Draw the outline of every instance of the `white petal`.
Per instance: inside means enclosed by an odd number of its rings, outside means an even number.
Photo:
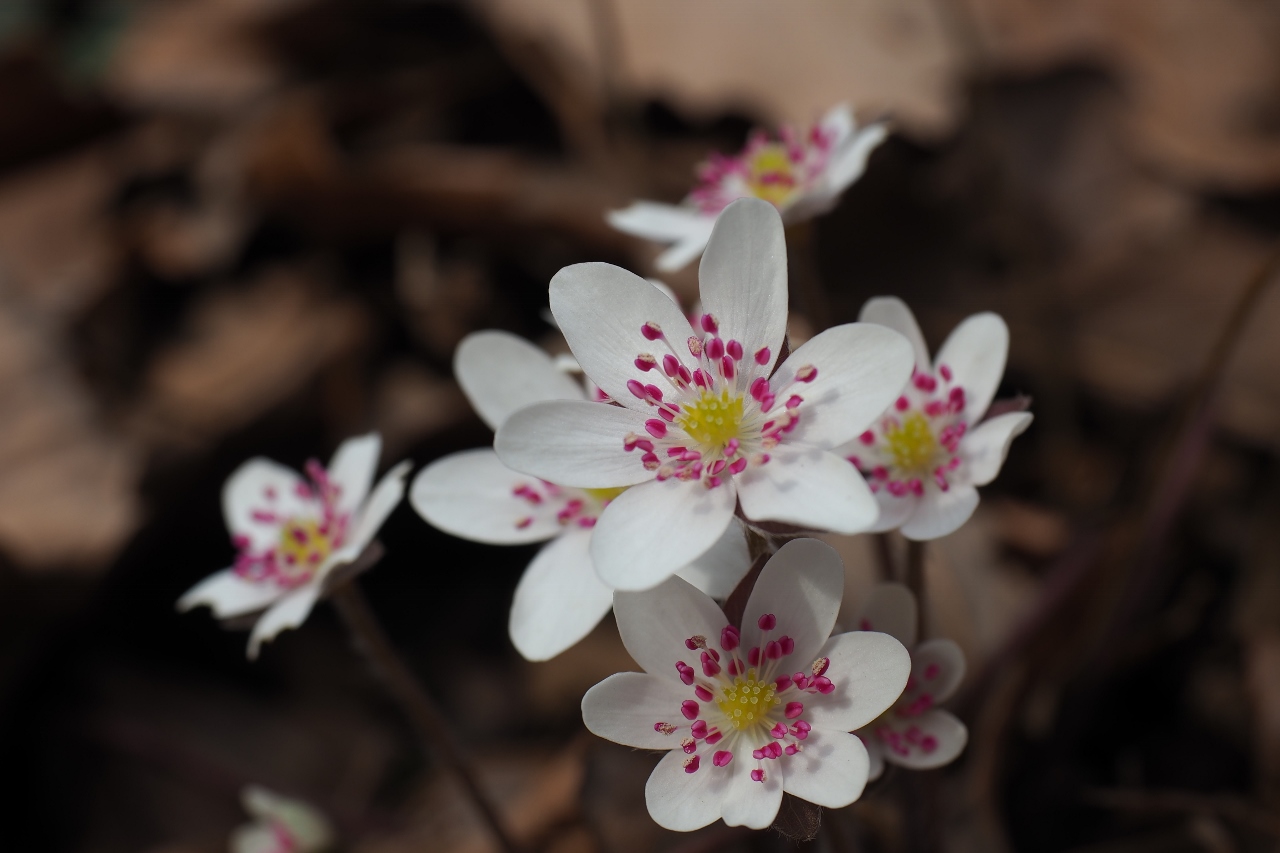
[[[765,564],[746,605],[741,632],[741,646],[748,650],[761,644],[762,632],[757,622],[765,613],[776,617],[776,627],[767,634],[773,641],[784,635],[793,638],[795,645],[792,655],[781,660],[782,672],[788,673],[808,668],[828,639],[837,617],[843,593],[844,571],[841,561],[834,549],[819,540],[806,538],[788,541]]]
[[[906,522],[914,513],[920,498],[911,492],[897,497],[883,488],[873,493],[878,506],[879,513],[875,522],[865,531],[878,533],[896,529]]]
[[[670,680],[646,673],[625,672],[612,675],[589,689],[581,701],[583,720],[588,730],[602,738],[638,749],[670,750],[678,748],[689,732],[665,734],[655,730],[655,724],[665,722],[678,727],[686,727],[690,724],[681,711],[681,703],[693,696],[692,690]]]
[[[582,400],[583,392],[579,382],[558,369],[553,358],[540,348],[518,336],[503,331],[487,330],[468,335],[458,346],[454,359],[454,371],[459,384],[479,416],[495,431],[517,410],[531,404],[553,400]]]
[[[706,217],[697,224],[697,229],[674,244],[655,259],[654,264],[659,272],[670,273],[682,269],[703,253],[709,240],[714,223],[714,218]]]
[[[703,762],[697,772],[687,774],[683,763],[690,757],[679,750],[672,750],[663,757],[648,779],[645,789],[646,802],[650,815],[657,824],[672,831],[692,831],[706,826],[720,817],[723,801],[732,778],[729,768],[715,768],[709,761]]]
[[[965,457],[968,480],[974,486],[985,485],[995,479],[1005,460],[1012,440],[1026,430],[1033,420],[1032,414],[1025,412],[1010,412],[987,420],[966,434],[961,443],[961,451]]]
[[[298,853],[323,850],[332,843],[333,831],[328,821],[322,813],[305,801],[283,796],[261,787],[251,785],[242,790],[241,801],[247,813],[287,830]],[[274,845],[270,850],[279,850],[279,837]]]
[[[873,323],[887,327],[902,334],[912,345],[917,369],[923,371],[932,370],[927,346],[916,319],[905,302],[896,297],[874,297],[865,303],[859,315],[859,322]]]
[[[816,728],[849,731],[865,726],[889,708],[902,694],[911,670],[911,658],[904,646],[888,634],[858,631],[833,636],[819,654],[828,658],[831,663],[825,675],[835,684],[835,691],[826,695],[810,695],[805,701],[804,718]]]
[[[629,654],[647,672],[681,684],[675,663],[683,661],[699,670],[699,652],[689,650],[684,642],[690,637],[701,636],[718,646],[721,633],[728,623],[721,610],[710,598],[679,578],[671,578],[654,589],[638,592],[617,592],[614,597],[614,612],[621,638]]]
[[[598,579],[589,552],[591,533],[586,530],[573,528],[546,545],[529,565],[516,588],[509,620],[509,632],[513,643],[522,656],[531,661],[543,661],[554,657],[575,644],[589,633],[612,608],[613,592]]]
[[[747,547],[745,533],[741,523],[734,519],[726,528],[719,540],[706,552],[675,574],[717,600],[727,598],[749,570],[752,562]]]
[[[644,414],[620,407],[591,402],[558,401],[532,405],[512,415],[497,433],[494,446],[499,458],[510,468],[560,485],[583,488],[610,488],[633,485],[653,479],[655,473],[645,469],[641,460],[642,451],[626,452],[623,439],[630,433],[644,435]]]
[[[823,133],[829,137],[829,142],[833,149],[837,149],[847,141],[853,133],[856,127],[852,111],[848,104],[841,103],[831,108],[822,118],[819,123]]]
[[[315,580],[286,594],[261,617],[254,626],[249,639],[248,658],[254,661],[258,656],[262,643],[273,639],[282,631],[299,626],[305,621],[317,600],[321,590],[321,584]]]
[[[860,130],[846,145],[843,149],[836,153],[827,168],[826,183],[832,192],[840,193],[864,174],[869,155],[888,137],[888,128],[882,124],[874,124]]]
[[[913,769],[932,769],[949,763],[961,754],[967,742],[967,729],[961,721],[945,710],[933,709],[911,718],[887,717],[867,736],[881,739],[886,762]],[[890,731],[898,735],[897,745],[887,740]],[[925,742],[927,738],[933,738],[932,744]]]
[[[861,733],[855,733],[863,743],[868,755],[869,761],[868,782],[878,780],[883,773],[885,766],[882,747],[872,735],[868,734],[864,737]]]
[[[672,478],[661,482],[655,480],[627,490],[605,507],[594,529],[591,547],[592,556],[601,579],[616,590],[641,590],[651,588],[701,556],[720,539],[733,518],[735,498],[732,482],[727,482],[716,488],[708,488],[699,481],[684,481]]]
[[[743,198],[730,203],[719,216],[703,256],[699,270],[700,296],[704,311],[714,316],[720,326],[718,334],[724,341],[737,340],[745,347],[749,357],[743,363],[744,387],[757,375],[768,376],[779,353],[786,329],[788,292],[786,247],[781,216],[772,204],[756,198]],[[749,355],[766,346],[772,354],[768,364],[759,367]]]
[[[545,500],[537,505],[515,495],[514,490],[522,485],[540,485],[535,478],[515,472],[503,465],[492,449],[482,448],[452,454],[437,460],[418,473],[410,489],[410,501],[416,511],[429,523],[453,535],[469,540],[494,544],[517,544],[541,541],[560,534],[562,527],[556,517],[559,506]],[[528,519],[524,527],[518,525]]]
[[[901,533],[909,539],[918,540],[929,540],[939,538],[955,531],[969,519],[980,501],[976,488],[965,483],[955,483],[945,492],[931,486],[926,486],[925,493],[920,498],[914,513],[900,528]]]
[[[217,618],[224,618],[260,610],[282,596],[285,590],[271,582],[260,583],[247,580],[238,575],[231,569],[225,569],[206,578],[186,592],[179,600],[177,606],[180,611],[186,611],[196,606],[208,605]]]
[[[619,267],[603,263],[583,263],[561,269],[552,279],[549,290],[550,308],[573,353],[588,377],[621,404],[656,415],[656,411],[636,399],[627,388],[628,379],[655,385],[668,395],[674,389],[660,369],[641,371],[634,363],[640,353],[649,353],[660,357],[665,351],[661,341],[648,341],[640,331],[647,322],[658,323],[672,347],[689,359],[686,342],[693,333],[684,314],[667,296],[647,281]]]
[[[721,808],[723,820],[729,826],[743,825],[753,829],[766,829],[773,823],[781,803],[783,791],[783,771],[776,760],[764,761],[765,779],[762,783],[750,778],[750,770],[756,763],[752,755],[753,748],[744,738],[740,738],[734,749],[734,760],[724,770],[730,770],[728,789],[725,793]]]
[[[343,512],[352,513],[366,499],[376,471],[381,451],[381,438],[376,432],[343,441],[336,451],[327,469],[328,476],[341,489],[337,504]]]
[[[870,762],[867,749],[857,735],[841,731],[814,729],[803,743],[801,751],[785,759],[783,788],[785,792],[823,807],[841,809],[859,798],[869,778]]]
[[[1008,350],[1009,334],[1006,324],[999,315],[988,312],[970,316],[954,329],[937,354],[934,365],[950,367],[954,383],[963,387],[966,395],[965,418],[969,424],[976,424],[988,408],[1002,378]]]
[[[879,517],[879,505],[858,470],[845,459],[825,450],[812,447],[794,446],[788,443],[772,449],[770,462],[751,466],[735,479],[744,514],[751,520],[787,522],[811,529],[823,529],[845,534],[860,533],[870,528]]]
[[[915,646],[917,635],[918,615],[915,597],[906,586],[898,583],[879,583],[872,586],[866,601],[860,606],[854,626],[856,630],[880,632],[892,636],[909,649]]]
[[[812,338],[792,353],[770,381],[781,407],[792,394],[798,394],[804,401],[799,410],[800,423],[791,434],[791,440],[830,449],[841,445],[858,436],[897,399],[911,375],[914,358],[912,346],[902,335],[886,327],[867,323],[852,323],[831,328]],[[809,383],[793,383],[796,371],[809,364],[818,369],[817,377]]]
[[[405,479],[413,464],[408,461],[402,461],[383,476],[362,508],[347,544],[342,549],[345,559],[350,560],[358,556],[373,539],[382,525],[398,505],[403,497],[405,489]]]
[[[913,688],[910,692],[917,695],[928,694],[934,703],[941,703],[952,695],[963,680],[965,672],[965,658],[959,646],[950,639],[938,638],[923,642],[911,651]]]
[[[229,848],[232,853],[277,853],[280,849],[280,838],[275,828],[266,823],[255,823],[243,825],[234,829],[229,841]]]
[[[688,207],[645,201],[636,201],[626,208],[607,212],[606,220],[615,229],[631,235],[659,242],[674,242],[703,229],[709,234],[715,218]]]
[[[248,536],[254,550],[263,550],[277,545],[281,522],[258,521],[253,518],[254,512],[260,510],[275,512],[283,519],[311,513],[311,507],[297,493],[298,486],[304,482],[297,472],[265,458],[258,457],[245,462],[233,473],[224,486],[222,497],[224,517],[232,535]]]

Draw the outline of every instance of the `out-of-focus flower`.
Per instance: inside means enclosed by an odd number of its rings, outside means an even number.
[[[834,550],[815,539],[789,541],[765,564],[747,604],[741,627],[731,625],[714,602],[676,577],[649,591],[616,594],[615,611],[624,645],[645,672],[614,674],[588,691],[582,702],[584,723],[594,734],[634,748],[670,750],[649,777],[645,794],[651,816],[670,830],[694,830],[722,817],[727,824],[763,828],[773,823],[784,791],[822,806],[841,808],[859,798],[869,775],[869,758],[862,742],[849,732],[875,719],[900,696],[911,663],[904,646],[887,634],[856,632],[830,636],[842,596],[844,571]]]
[[[530,406],[512,415],[498,432],[495,447],[505,465],[555,483],[599,490],[632,486],[605,507],[594,530],[590,550],[602,580],[616,589],[634,590],[654,587],[720,539],[739,505],[745,518],[847,533],[861,532],[875,522],[879,507],[860,474],[832,450],[861,433],[901,392],[913,366],[910,344],[899,334],[876,324],[848,324],[826,330],[802,345],[774,372],[787,321],[787,261],[781,220],[774,207],[755,198],[731,203],[718,221],[700,268],[702,313],[697,334],[676,305],[648,282],[609,264],[581,264],[560,270],[550,285],[551,308],[584,373],[620,405],[559,401]]]
[[[1010,412],[983,421],[1003,374],[1008,347],[1008,329],[998,314],[982,313],[968,317],[948,337],[931,366],[922,334],[909,308],[896,297],[872,298],[862,309],[860,320],[897,330],[913,344],[916,366],[909,385],[872,427],[839,450],[864,473],[881,506],[880,517],[872,529],[878,532],[898,528],[908,539],[932,540],[955,531],[971,516],[979,501],[977,488],[996,478],[1013,439],[1031,424],[1030,412]]]
[[[911,674],[904,691],[892,707],[873,721],[855,732],[865,743],[870,759],[870,779],[879,778],[886,762],[912,769],[929,769],[946,765],[960,755],[967,742],[967,728],[953,714],[935,706],[952,696],[964,677],[965,663],[962,651],[953,641],[944,638],[932,639],[917,644],[917,603],[909,589],[899,584],[877,584],[861,609],[857,624],[860,630],[886,633],[896,637],[911,653]]]
[[[265,458],[255,458],[241,465],[226,482],[222,496],[224,516],[238,554],[232,567],[205,578],[177,602],[182,611],[207,604],[218,618],[228,618],[264,611],[251,630],[247,656],[256,659],[261,645],[286,629],[296,627],[306,620],[332,571],[359,558],[404,494],[404,478],[412,464],[406,461],[396,466],[370,491],[382,444],[376,433],[344,441],[327,468],[314,459],[306,463],[306,478],[293,470]]]
[[[885,124],[874,124],[858,130],[849,106],[841,105],[834,108],[804,136],[787,125],[780,129],[778,140],[772,140],[762,131],[753,132],[741,154],[734,156],[716,154],[699,167],[697,185],[679,206],[641,200],[607,215],[608,222],[620,231],[657,242],[675,244],[658,258],[655,266],[664,272],[680,269],[699,256],[707,245],[716,217],[734,200],[745,197],[757,197],[775,205],[789,225],[826,212],[834,206],[842,192],[863,174],[869,153],[888,136]]]
[[[613,590],[598,578],[589,549],[600,512],[625,489],[585,489],[565,487],[509,470],[490,447],[456,453],[433,462],[414,478],[409,500],[423,518],[440,529],[462,538],[494,544],[524,544],[551,540],[532,561],[517,586],[509,620],[509,631],[514,646],[528,660],[546,660],[559,654],[587,635],[612,608]],[[519,337],[498,330],[473,333],[460,344],[455,356],[455,376],[480,417],[495,430],[514,412],[532,403],[556,400],[586,401],[588,393],[546,353]],[[714,547],[680,571],[681,576],[714,597],[725,598],[751,565],[741,527],[731,525]]]
[[[319,853],[332,847],[334,835],[328,820],[315,808],[303,801],[285,797],[258,786],[248,786],[241,794],[243,808],[255,820],[236,829],[231,836],[229,847],[230,853]]]

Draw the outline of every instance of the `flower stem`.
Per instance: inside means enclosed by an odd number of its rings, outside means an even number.
[[[421,738],[457,776],[504,853],[519,853],[520,848],[504,828],[496,808],[485,793],[463,754],[448,734],[452,724],[418,681],[404,661],[394,649],[355,580],[335,588],[330,595],[332,601],[349,632],[354,645],[409,719]]]
[[[892,582],[896,580],[898,574],[894,557],[890,535],[888,531],[872,534],[875,545],[880,576],[880,580],[886,582]]]
[[[907,560],[905,582],[915,597],[918,610],[918,635],[922,638],[926,636],[926,614],[927,610],[924,567],[925,563],[925,542],[915,540],[908,540]]]

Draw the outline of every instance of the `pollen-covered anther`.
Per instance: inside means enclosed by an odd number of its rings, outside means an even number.
[[[669,735],[676,731],[676,727],[669,723],[661,721],[654,724],[654,729],[655,731],[665,735]]]

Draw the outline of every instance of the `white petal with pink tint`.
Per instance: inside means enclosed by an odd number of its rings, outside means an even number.
[[[962,753],[967,742],[967,729],[961,721],[945,710],[933,709],[909,719],[886,718],[887,722],[870,730],[867,736],[881,739],[883,757],[887,762],[911,769],[930,769],[943,766],[953,761]]]
[[[779,353],[786,329],[787,311],[787,254],[781,218],[774,206],[760,199],[744,198],[731,203],[718,218],[699,268],[700,295],[704,311],[714,316],[719,325],[719,335],[724,341],[736,340],[753,352],[767,346],[773,357],[764,366],[749,360],[744,365],[745,384],[758,375],[768,376]]]
[[[782,445],[774,449],[768,464],[748,468],[738,479],[739,498],[746,516],[753,520],[785,522],[806,528],[826,530],[847,534],[860,533],[874,524],[879,515],[879,506],[866,483],[856,469],[843,458],[817,448]]]
[[[989,407],[1003,375],[1008,348],[1009,334],[1007,326],[999,315],[988,312],[970,316],[954,329],[936,355],[935,365],[948,367],[954,376],[956,383],[964,387],[966,392],[965,417],[969,424],[976,424]]]
[[[735,747],[733,763],[740,771],[732,774],[722,805],[722,817],[727,826],[741,825],[753,829],[767,829],[775,819],[782,800],[783,790],[783,770],[771,761],[763,781],[754,781],[742,768],[749,767],[753,763],[751,743],[741,742]]]
[[[299,626],[304,622],[318,599],[321,589],[319,582],[313,582],[286,594],[264,613],[254,626],[251,632],[248,649],[248,657],[252,660],[257,659],[262,643],[272,640],[282,631]]]
[[[655,728],[655,724],[665,721],[674,715],[679,718],[679,709],[688,692],[682,685],[649,673],[624,672],[611,675],[587,691],[581,702],[583,719],[588,730],[600,737],[638,749],[670,750],[680,748],[681,738],[676,734],[665,734]]]
[[[961,444],[962,450],[966,458],[969,482],[976,486],[987,485],[997,476],[1007,456],[1012,441],[1030,426],[1033,416],[1026,412],[1012,412],[997,416],[980,424],[966,435]]]
[[[887,634],[857,631],[833,636],[816,655],[830,660],[829,672],[841,674],[832,676],[836,689],[831,694],[818,697],[807,705],[807,718],[815,728],[850,731],[866,725],[890,707],[901,694],[911,672],[911,657],[902,644]]]
[[[364,435],[346,440],[339,446],[327,468],[329,478],[340,490],[337,503],[343,512],[353,513],[365,499],[373,482],[381,452],[381,440],[377,432]]]
[[[562,528],[556,516],[559,507],[547,501],[535,504],[515,494],[515,490],[537,479],[513,471],[501,463],[493,449],[483,448],[452,454],[437,460],[426,467],[414,478],[410,492],[410,500],[416,511],[431,524],[449,533],[469,540],[494,544],[520,544],[541,541],[558,535]]]
[[[928,349],[921,330],[913,314],[905,303],[897,297],[875,297],[865,303],[859,315],[859,322],[870,323],[884,326],[900,333],[911,343],[915,358],[915,365],[918,370],[929,370],[931,366]]]
[[[454,357],[454,372],[459,384],[477,413],[495,432],[511,414],[528,405],[551,400],[583,400],[584,393],[580,383],[557,367],[554,359],[540,348],[518,336],[503,331],[487,330],[470,334],[459,344]]]
[[[510,468],[560,485],[584,488],[611,488],[632,485],[654,479],[654,472],[646,470],[635,454],[624,451],[623,438],[630,433],[644,434],[646,414],[619,407],[589,402],[548,402],[530,406],[514,414],[498,431],[494,445],[499,458]]]
[[[616,590],[643,590],[654,586],[697,559],[720,539],[732,520],[735,504],[735,491],[731,484],[708,490],[700,481],[668,480],[647,483],[628,489],[609,504],[600,516],[593,533],[591,551],[600,578]]]
[[[661,357],[660,343],[644,338],[641,329],[647,322],[657,324],[674,347],[684,347],[693,332],[681,310],[664,294],[646,280],[618,267],[603,263],[583,263],[561,269],[552,280],[549,291],[551,310],[574,355],[588,377],[620,404],[646,411],[650,409],[631,394],[627,386],[628,379],[655,385],[667,394],[673,387],[660,370],[641,371],[634,363],[638,353],[649,352]]]
[[[575,644],[589,633],[612,608],[613,592],[600,581],[596,574],[589,553],[591,534],[588,529],[570,529],[546,545],[528,566],[516,589],[509,619],[509,633],[516,648],[526,660],[537,661],[549,660]]]
[[[629,654],[645,671],[681,684],[674,662],[695,654],[686,648],[685,639],[694,636],[716,638],[728,623],[718,605],[691,585],[678,578],[671,578],[654,589],[638,592],[617,592],[614,598],[614,609],[620,635]]]
[[[910,494],[895,496],[882,488],[873,493],[879,508],[879,513],[876,520],[865,532],[876,533],[897,529],[913,515],[921,499],[918,495]]]
[[[191,589],[180,598],[177,607],[181,612],[206,604],[217,618],[225,618],[261,610],[283,595],[285,590],[271,584],[254,583],[237,575],[233,569],[225,569],[206,578]]]
[[[280,517],[300,515],[310,509],[298,496],[297,489],[305,484],[299,474],[291,469],[260,456],[243,463],[232,475],[224,486],[222,497],[224,517],[232,536],[245,536],[257,547],[267,547],[275,544],[279,535],[279,523],[264,520],[258,513],[267,508]]]
[[[726,528],[719,540],[693,562],[676,572],[676,576],[680,577],[715,599],[727,598],[749,570],[752,562],[749,554],[744,530],[740,522],[735,519]]]
[[[794,660],[806,665],[814,659],[831,634],[843,595],[844,571],[840,558],[833,548],[820,540],[804,538],[787,542],[770,558],[767,571],[762,571],[745,606],[741,636],[742,646],[747,649],[761,645],[762,630],[758,622],[767,613],[776,619],[777,629],[770,632],[773,640],[783,632],[794,640]]]
[[[794,392],[804,399],[800,421],[790,440],[829,449],[842,445],[862,433],[898,396],[911,375],[914,357],[911,345],[903,336],[886,327],[864,323],[852,323],[827,329],[798,348],[779,369],[771,383],[784,387],[790,384],[798,371],[807,366],[817,367],[817,376],[810,383],[797,385]]]
[[[692,831],[706,826],[720,818],[726,793],[731,784],[731,777],[726,774],[686,773],[684,764],[687,757],[679,750],[672,750],[663,757],[646,782],[645,797],[648,810],[654,821],[664,828],[675,831]]]
[[[935,489],[928,489],[917,505],[916,511],[900,529],[903,535],[912,540],[929,540],[942,537],[955,531],[971,517],[979,502],[979,496],[975,487],[964,483],[955,483],[945,492]]]
[[[905,585],[894,583],[877,583],[871,589],[866,599],[861,606],[853,628],[859,631],[871,631],[889,634],[909,649],[915,645],[917,637],[917,609],[914,597]]]
[[[913,693],[929,696],[932,703],[941,703],[954,694],[964,677],[966,667],[963,652],[954,641],[944,638],[935,638],[919,644],[911,651],[912,663]]]
[[[827,808],[844,808],[859,798],[869,777],[870,763],[867,749],[857,736],[844,731],[815,729],[809,734],[802,751],[792,757],[784,767],[783,790],[792,795]]]

